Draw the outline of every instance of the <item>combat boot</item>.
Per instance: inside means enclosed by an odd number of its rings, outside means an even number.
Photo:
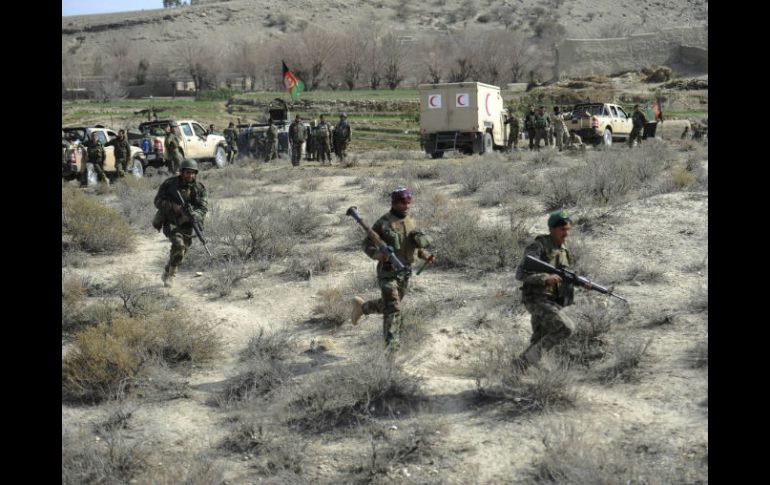
[[[353,298],[352,303],[353,307],[351,315],[351,321],[352,325],[356,326],[363,315],[363,306],[364,302],[363,298],[357,296]]]
[[[167,266],[162,276],[162,280],[164,284],[164,287],[170,288],[173,287],[176,270],[176,266]]]
[[[541,344],[537,343],[529,346],[529,348],[519,357],[529,365],[536,365],[540,361],[541,357]]]

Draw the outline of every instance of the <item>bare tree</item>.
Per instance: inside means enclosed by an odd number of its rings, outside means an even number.
[[[220,57],[215,50],[207,45],[201,47],[197,45],[187,44],[181,50],[182,70],[192,78],[196,94],[204,89],[212,89],[217,87],[217,73],[220,72]]]
[[[384,68],[383,79],[390,89],[392,90],[399,86],[404,79],[403,72],[403,68],[405,61],[406,50],[398,37],[390,31],[382,40],[382,52],[384,60]]]

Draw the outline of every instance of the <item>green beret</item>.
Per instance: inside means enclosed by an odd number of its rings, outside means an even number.
[[[548,227],[555,227],[562,221],[566,221],[571,222],[571,221],[567,212],[566,209],[561,209],[550,214],[548,220]]]

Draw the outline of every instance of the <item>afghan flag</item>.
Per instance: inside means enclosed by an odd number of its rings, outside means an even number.
[[[657,99],[653,105],[653,113],[656,120],[664,121],[663,120],[663,114],[662,110],[663,102],[662,98],[657,98]]]
[[[283,76],[284,84],[289,93],[291,97],[292,101],[296,101],[297,98],[300,92],[304,90],[304,83],[293,74],[289,69],[286,64],[282,60],[283,70]]]

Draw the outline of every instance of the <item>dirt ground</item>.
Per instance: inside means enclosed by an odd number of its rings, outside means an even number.
[[[626,317],[608,332],[612,343],[651,341],[632,381],[598,382],[591,370],[578,370],[574,384],[577,395],[574,407],[539,413],[506,414],[501,403],[486,403],[478,398],[473,370],[486,348],[509,337],[524,345],[530,334],[529,317],[516,298],[518,284],[509,270],[485,272],[432,268],[413,278],[404,308],[428,305],[432,312],[421,320],[420,339],[406,346],[396,362],[407,374],[420,377],[425,398],[412,413],[376,421],[386,435],[396,437],[417,425],[428,428],[436,442],[428,459],[398,464],[378,478],[388,483],[408,483],[417,475],[419,483],[537,483],[533,474],[555,442],[572,443],[572,452],[613,462],[618,455],[639,483],[708,483],[708,368],[694,368],[689,354],[696,343],[707,338],[708,311],[695,310],[693,302],[708,288],[708,189],[665,192],[617,204],[590,227],[577,225],[573,238],[592,249],[598,281],[618,281],[614,289],[629,300]],[[293,171],[286,160],[260,170],[256,181],[239,195],[225,198],[213,191],[210,196],[219,213],[249,199],[253,190],[305,197],[321,207],[331,198],[340,198],[333,211],[324,207],[318,222],[326,238],[297,246],[300,254],[313,249],[341,260],[339,269],[305,278],[286,278],[287,258],[239,283],[228,296],[220,297],[207,288],[210,277],[183,263],[174,288],[164,289],[160,277],[170,245],[163,235],[148,228],[139,230],[136,249],[124,254],[89,255],[83,268],[63,267],[63,272],[109,286],[120,274],[139,273],[154,292],[171,295],[199,318],[217,323],[216,331],[223,340],[222,356],[180,375],[171,373],[183,392],[156,401],[132,396],[122,402],[88,406],[62,404],[62,428],[80,428],[99,423],[119,406],[133,411],[124,434],[154,451],[141,482],[181,457],[209,456],[221,469],[226,483],[259,483],[264,479],[254,471],[252,457],[221,451],[220,444],[232,431],[232,418],[260,414],[255,409],[224,410],[211,402],[239,370],[238,354],[260,329],[289,329],[296,337],[291,360],[303,371],[294,377],[308,379],[347,365],[362,365],[381,344],[381,316],[367,315],[356,328],[347,322],[336,328],[312,324],[320,290],[343,286],[355,278],[373,279],[374,263],[347,242],[356,229],[344,210],[356,204],[370,223],[387,210],[387,200],[360,181],[411,165],[427,168],[437,164],[467,166],[478,162],[478,157],[436,160],[378,160],[349,169],[320,167],[313,161]],[[305,436],[304,483],[350,483],[342,472],[367,452],[370,439],[353,431]],[[461,196],[457,186],[433,179],[420,181],[414,203],[417,218],[430,202],[419,196],[432,190],[474,203],[476,195]],[[526,220],[530,234],[546,233],[546,211],[537,209]],[[501,219],[504,206],[481,207],[484,224]],[[541,169],[526,158],[510,161],[523,174]],[[607,308],[618,308],[619,302],[594,293],[590,299]],[[557,155],[556,166],[574,164],[575,156]],[[368,299],[378,295],[373,283],[361,296]],[[519,202],[538,205],[537,197],[521,195]],[[100,196],[106,204],[116,204],[115,192]],[[320,343],[327,349],[319,355],[307,351]],[[587,302],[590,295],[578,290],[577,302]],[[637,268],[637,277],[613,279]],[[214,171],[204,171],[200,177],[204,184]],[[612,350],[594,369],[611,361]],[[699,162],[707,170],[707,157]]]

